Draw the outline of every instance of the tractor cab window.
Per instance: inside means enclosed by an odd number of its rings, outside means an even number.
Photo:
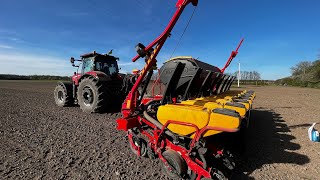
[[[116,73],[117,73],[118,70],[117,63],[116,61],[112,62],[113,61],[106,62],[102,62],[96,61],[95,64],[95,68],[97,71],[101,71],[107,74],[108,75],[112,75]]]
[[[95,70],[97,71],[101,71],[102,67],[102,66],[101,62],[95,62]]]
[[[113,74],[117,72],[115,65],[116,64],[111,63],[109,67],[110,74]]]
[[[94,64],[92,58],[85,58],[83,61],[83,73],[86,73],[93,70],[93,66]]]

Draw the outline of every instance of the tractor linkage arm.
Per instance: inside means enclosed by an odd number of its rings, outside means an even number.
[[[147,73],[151,70],[152,71],[154,66],[156,66],[156,58],[161,49],[168,37],[169,37],[172,30],[178,20],[184,9],[189,3],[192,3],[192,5],[197,6],[198,2],[198,0],[178,0],[176,4],[177,9],[174,14],[169,23],[165,29],[159,37],[158,37],[151,43],[146,47],[140,43],[136,46],[136,48],[138,55],[133,58],[132,61],[134,62],[140,58],[141,57],[145,57],[145,59],[146,63],[134,85],[131,90],[126,101],[127,106],[125,107],[130,110],[131,114],[133,114],[137,105],[135,104],[137,97],[137,92],[138,88],[142,82]]]

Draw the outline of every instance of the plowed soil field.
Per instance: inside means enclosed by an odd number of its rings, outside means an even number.
[[[55,105],[53,97],[54,82],[14,81],[0,81],[0,179],[145,179],[167,179],[161,170],[161,161],[135,157],[129,148],[125,133],[116,131],[116,118],[120,117],[120,113],[93,114],[84,114],[79,107],[72,107],[60,108]],[[250,127],[247,136],[246,152],[241,158],[236,172],[232,179],[320,179],[320,144],[308,141],[307,129],[314,122],[320,122],[320,90],[304,88],[282,87],[247,87],[247,89],[256,90],[257,97],[254,102],[254,108],[251,113]]]

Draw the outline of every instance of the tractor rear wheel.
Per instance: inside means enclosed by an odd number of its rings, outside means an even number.
[[[70,90],[67,89],[65,85],[59,83],[55,88],[54,92],[54,96],[55,102],[59,107],[63,107],[72,105],[73,101],[73,100]]]
[[[100,81],[98,81],[92,77],[89,77],[85,78],[79,83],[77,95],[78,103],[80,107],[84,112],[91,113],[98,113],[106,111],[110,103],[110,93],[105,83]]]

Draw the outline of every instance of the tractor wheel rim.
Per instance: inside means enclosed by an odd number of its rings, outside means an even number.
[[[86,86],[83,91],[82,98],[83,96],[84,103],[86,106],[90,106],[93,102],[93,97],[94,99],[93,94],[93,92],[91,88]]]
[[[61,103],[63,101],[64,97],[63,92],[62,91],[58,91],[58,95],[57,93],[58,97],[58,99]]]

